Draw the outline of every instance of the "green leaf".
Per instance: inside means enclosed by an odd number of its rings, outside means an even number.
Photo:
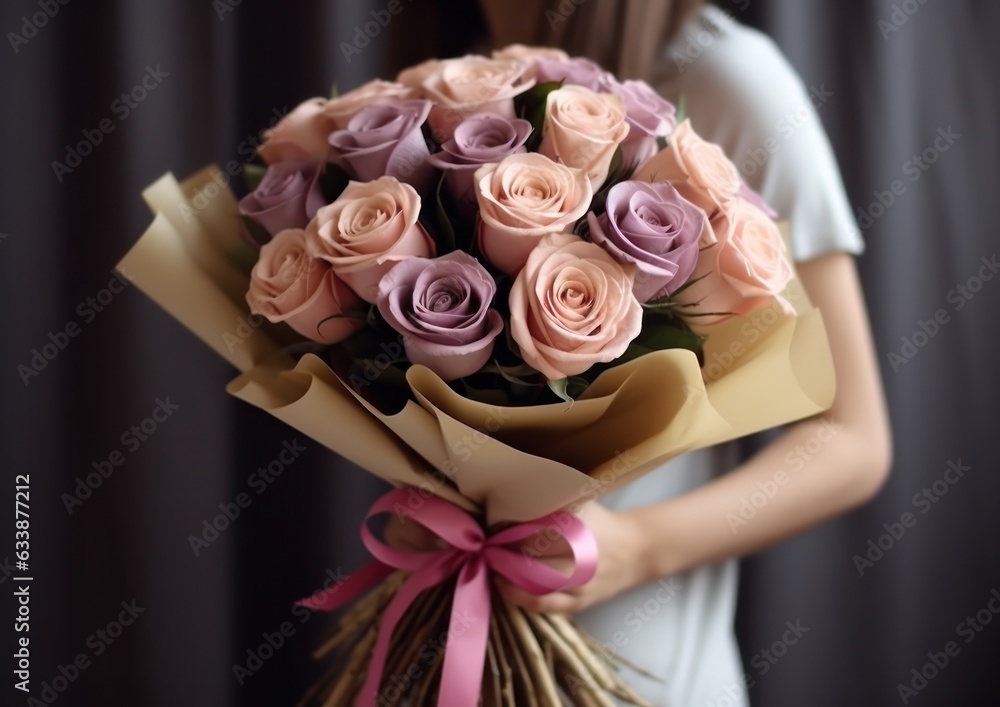
[[[517,114],[531,123],[533,130],[526,144],[528,151],[536,151],[541,142],[548,96],[551,92],[562,87],[563,80],[538,84],[519,96],[515,99]]]
[[[602,185],[602,189],[608,189],[616,183],[624,178],[628,170],[628,166],[624,164],[623,153],[619,144],[612,156],[612,160],[609,166],[608,176],[605,181],[604,185]]]
[[[589,385],[589,381],[580,376],[572,376],[566,378],[547,381],[548,388],[560,399],[570,404],[574,403],[576,398],[584,392]]]
[[[265,166],[252,163],[245,163],[243,169],[243,179],[248,191],[252,192],[256,190],[263,178],[267,168]]]
[[[675,119],[677,123],[681,123],[688,118],[687,111],[687,102],[685,93],[681,93],[679,97],[676,109]]]
[[[661,350],[682,348],[697,352],[701,351],[704,341],[704,337],[682,328],[666,324],[649,324],[644,326],[643,330],[635,340],[636,345],[652,350]]]
[[[271,239],[270,233],[257,221],[251,217],[245,215],[241,215],[243,223],[247,231],[255,242],[260,246],[267,244]]]
[[[339,165],[332,163],[328,163],[318,178],[318,183],[323,194],[325,202],[329,204],[333,202],[343,193],[351,179],[349,174]]]
[[[630,362],[635,359],[652,352],[653,350],[641,345],[637,344],[633,341],[622,355],[618,358],[614,360],[613,365],[615,366]]]
[[[566,402],[572,404],[574,400],[568,393],[568,381],[567,377],[562,379],[554,380],[548,380],[547,383],[548,387],[557,397]]]
[[[644,309],[656,311],[666,309],[672,309],[681,305],[673,300],[672,295],[668,295],[666,296],[649,300],[641,304]]]
[[[449,216],[442,199],[442,189],[445,182],[445,175],[442,174],[436,190],[436,197],[437,217],[439,230],[438,256],[454,251],[456,248],[455,232]]]
[[[240,272],[249,277],[249,276],[259,257],[259,249],[255,249],[251,246],[241,241],[240,246],[228,253],[229,260],[233,263]]]

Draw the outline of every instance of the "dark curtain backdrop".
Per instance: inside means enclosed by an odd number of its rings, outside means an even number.
[[[167,169],[182,177],[208,163],[240,159],[240,146],[301,99],[358,83],[429,55],[458,52],[474,32],[474,16],[462,2],[436,15],[423,0],[408,0],[392,26],[347,61],[340,47],[383,1],[270,4],[232,1],[164,3],[16,0],[0,11],[3,110],[0,209],[0,259],[3,518],[0,551],[3,705],[28,702],[13,686],[15,636],[29,636],[32,696],[57,705],[290,705],[319,673],[309,656],[330,620],[293,613],[290,602],[364,561],[354,530],[381,483],[222,391],[234,371],[134,288],[110,287],[113,265],[151,221],[139,192]],[[1000,595],[997,363],[1000,278],[976,281],[998,249],[996,219],[1000,109],[996,75],[1000,7],[985,0],[813,3],[790,0],[721,1],[721,6],[773,35],[809,85],[824,86],[835,95],[819,113],[835,145],[852,203],[862,210],[868,250],[860,261],[893,416],[896,445],[895,470],[884,492],[867,507],[745,562],[739,628],[755,705],[897,705],[899,683],[923,685],[914,675],[952,640],[959,650],[908,703],[922,705],[996,705],[991,679],[1000,655],[1000,619],[988,609],[992,591]],[[30,633],[14,634],[15,600],[13,489],[17,474],[30,474]],[[250,485],[249,475],[277,458],[286,442],[306,449],[266,486]],[[216,537],[204,526],[243,494],[252,500]],[[809,629],[798,644],[778,647],[788,620]],[[949,461],[969,468],[955,485],[943,481]],[[932,336],[919,333],[934,316],[941,309],[948,317]],[[853,557],[871,552],[875,561],[860,574]],[[936,138],[951,133],[947,150],[933,149]],[[925,172],[912,161],[929,149]]]

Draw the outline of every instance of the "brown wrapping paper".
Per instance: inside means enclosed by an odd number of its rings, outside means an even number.
[[[250,318],[245,302],[246,278],[232,263],[240,247],[235,201],[224,188],[214,199],[199,198],[212,184],[213,167],[180,185],[168,174],[144,194],[157,215],[147,232],[119,264],[136,285],[244,373],[226,387],[230,393],[266,411],[362,467],[396,485],[412,485],[470,509],[482,508],[489,522],[526,521],[613,490],[681,454],[817,414],[832,405],[835,384],[833,365],[820,312],[812,307],[796,279],[785,294],[796,310],[796,317],[775,308],[740,317],[714,329],[705,344],[706,365],[702,370],[694,354],[685,350],[658,351],[604,372],[576,402],[530,407],[497,407],[462,398],[425,367],[413,365],[406,374],[415,399],[394,415],[377,410],[318,357],[308,353],[297,362],[281,353],[277,340],[284,335],[268,325],[255,327],[247,337],[232,339],[240,321]]]

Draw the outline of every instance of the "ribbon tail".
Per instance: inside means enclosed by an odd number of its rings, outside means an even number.
[[[437,707],[475,707],[479,704],[487,651],[490,620],[490,588],[486,563],[481,555],[469,560],[462,568],[457,580],[446,643]]]
[[[317,611],[332,611],[343,606],[369,591],[377,584],[397,570],[378,561],[373,561],[355,572],[342,583],[315,593],[311,596],[296,602],[296,606],[302,606]]]
[[[421,592],[440,583],[454,571],[455,558],[450,556],[429,567],[414,573],[405,582],[387,606],[379,623],[378,634],[363,686],[356,702],[356,707],[374,707],[378,700],[378,692],[381,684],[392,636],[398,623],[404,615],[406,611]]]

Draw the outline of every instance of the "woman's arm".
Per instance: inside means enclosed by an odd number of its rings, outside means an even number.
[[[878,366],[853,256],[835,253],[798,265],[799,276],[813,304],[822,311],[833,355],[838,388],[833,406],[825,413],[789,426],[780,437],[732,472],[685,494],[652,505],[615,513],[592,503],[579,512],[597,537],[600,553],[598,572],[592,581],[577,590],[536,597],[507,585],[502,590],[515,602],[536,611],[577,612],[639,584],[703,565],[759,551],[865,502],[879,490],[887,477],[891,455],[891,436]],[[745,502],[757,512],[740,515]]]

